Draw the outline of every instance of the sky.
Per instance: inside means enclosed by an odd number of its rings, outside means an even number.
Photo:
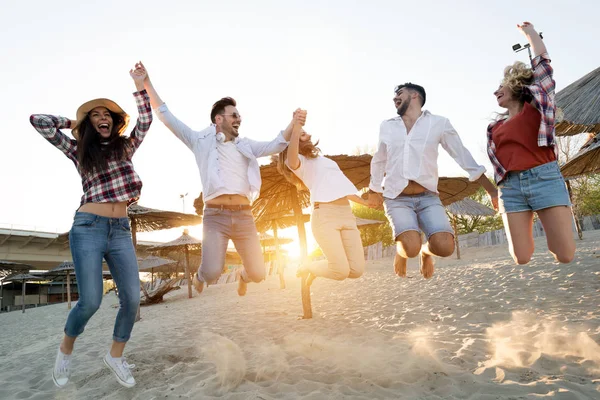
[[[453,1],[263,1],[111,1],[98,2],[0,0],[0,54],[2,142],[0,149],[0,227],[67,232],[82,195],[80,179],[71,161],[47,142],[29,125],[30,113],[55,114],[74,118],[77,107],[91,98],[108,97],[120,104],[135,120],[137,113],[133,97],[134,85],[127,71],[142,59],[159,94],[178,118],[199,131],[210,123],[210,107],[219,97],[234,96],[243,119],[239,134],[258,140],[270,140],[287,125],[297,106],[308,110],[306,129],[319,141],[324,154],[350,154],[376,146],[380,122],[395,115],[392,99],[394,85],[410,81],[424,86],[427,92],[426,110],[448,117],[475,158],[491,170],[485,151],[487,124],[498,109],[493,93],[502,78],[503,68],[517,60],[528,61],[526,52],[514,53],[511,45],[526,41],[515,25],[528,20],[542,33],[552,59],[558,91],[600,65],[600,52],[596,43],[600,30],[596,19],[600,11],[600,2],[594,1]],[[168,210],[193,212],[193,199],[199,195],[199,175],[193,154],[156,119],[133,161],[144,183],[140,205]],[[439,163],[441,176],[466,176],[460,168],[442,149]],[[140,240],[170,240],[178,233],[140,234]],[[180,194],[189,193],[183,204]]]

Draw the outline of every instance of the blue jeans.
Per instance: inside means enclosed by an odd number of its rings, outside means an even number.
[[[543,209],[559,206],[565,206],[570,207],[571,203],[566,185],[557,162],[553,162],[543,164],[528,170],[508,172],[503,180],[498,184],[499,198],[499,209],[501,213],[508,213],[528,211],[537,211]]]
[[[83,331],[88,321],[100,306],[103,294],[102,260],[105,259],[118,289],[120,305],[114,327],[113,340],[119,342],[128,342],[131,333],[140,301],[140,290],[139,271],[128,218],[109,218],[83,212],[77,212],[69,234],[70,246],[74,264],[79,294],[79,300],[69,314],[65,327],[65,334],[70,337],[78,337]]]
[[[224,268],[227,248],[230,238],[242,260],[244,268],[240,277],[246,282],[260,282],[266,277],[265,265],[258,235],[251,210],[232,210],[212,208],[205,208],[203,218],[203,236],[201,264],[197,274],[199,281],[213,283],[218,280]]]
[[[392,227],[395,240],[401,234],[408,231],[422,231],[428,240],[433,234],[441,232],[454,233],[449,221],[444,207],[438,195],[431,192],[427,191],[420,194],[414,195],[400,195],[394,199],[384,198],[384,204],[385,212]]]

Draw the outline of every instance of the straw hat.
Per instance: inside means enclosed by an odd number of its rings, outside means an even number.
[[[124,121],[118,129],[119,134],[123,134],[125,131],[129,122],[130,117],[118,104],[111,100],[103,98],[99,98],[97,99],[91,100],[81,105],[78,109],[76,113],[77,125],[73,128],[72,133],[75,139],[79,140],[79,134],[78,129],[80,124],[90,111],[97,107],[104,107],[110,111],[114,113],[118,114],[122,116]]]

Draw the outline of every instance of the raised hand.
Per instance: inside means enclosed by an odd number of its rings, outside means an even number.
[[[526,21],[521,24],[517,24],[517,28],[526,35],[529,35],[536,32],[533,25],[529,22]]]
[[[137,62],[139,63],[136,63],[134,68],[129,71],[130,75],[134,81],[135,83],[139,82],[143,83],[146,78],[147,80],[148,76],[147,71],[141,62]]]
[[[294,124],[301,125],[299,126],[304,126],[306,122],[307,111],[299,108],[294,112],[293,117]]]

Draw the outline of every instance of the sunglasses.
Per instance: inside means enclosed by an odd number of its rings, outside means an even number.
[[[226,116],[231,116],[235,119],[241,119],[241,115],[237,113],[232,113],[230,114],[221,114],[219,115]]]

